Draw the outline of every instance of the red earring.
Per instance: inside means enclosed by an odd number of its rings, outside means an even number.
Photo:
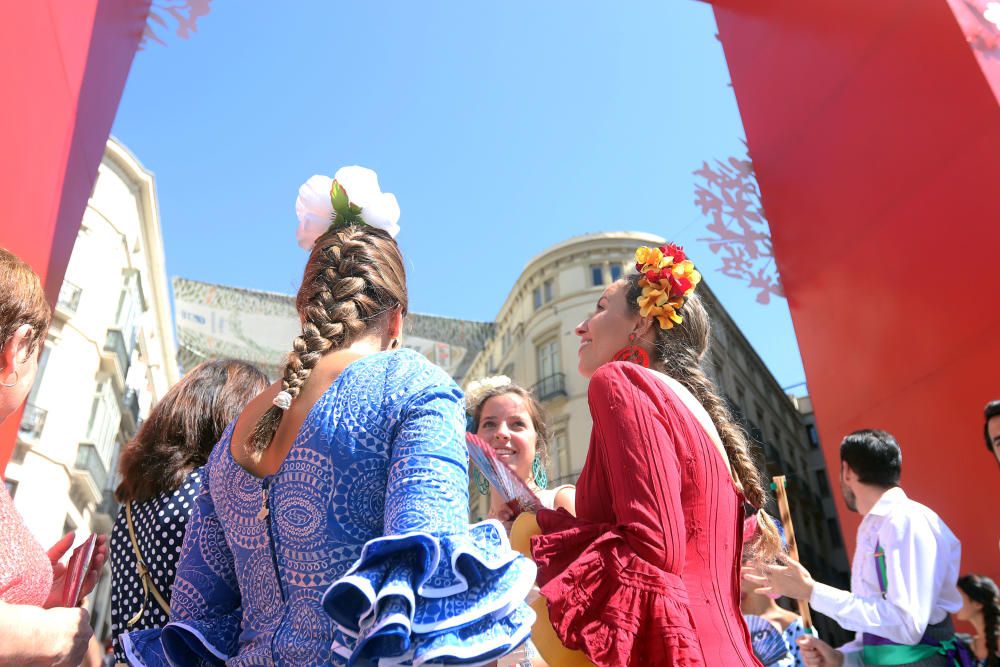
[[[623,348],[613,356],[613,361],[625,361],[637,364],[648,369],[650,361],[649,355],[647,351],[641,347],[635,344],[636,336],[634,332],[629,334],[629,345]]]

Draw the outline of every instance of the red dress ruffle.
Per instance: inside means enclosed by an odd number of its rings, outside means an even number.
[[[608,525],[582,523],[564,511],[541,510],[537,517],[544,534],[532,538],[532,551],[538,567],[538,581],[547,603],[552,626],[567,648],[580,650],[596,665],[634,665],[696,667],[705,665],[691,614],[687,606],[687,592],[680,577],[654,567],[633,552],[620,534]]]

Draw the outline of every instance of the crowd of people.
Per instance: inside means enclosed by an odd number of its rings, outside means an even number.
[[[607,287],[576,332],[594,428],[578,483],[549,488],[546,470],[549,436],[544,410],[531,392],[504,377],[484,378],[462,391],[444,371],[400,344],[409,303],[403,257],[397,244],[399,207],[370,170],[354,167],[306,181],[296,203],[299,243],[310,252],[295,304],[302,323],[278,383],[240,360],[214,360],[196,366],[157,403],[121,455],[118,499],[122,506],[109,543],[100,537],[83,588],[88,593],[110,559],[115,663],[133,665],[496,664],[634,666],[885,665],[1000,666],[1000,595],[989,577],[960,573],[960,543],[934,511],[907,497],[900,485],[901,445],[885,430],[848,433],[841,445],[840,483],[848,508],[862,514],[849,591],[819,583],[785,551],[781,527],[763,510],[770,500],[749,441],[704,368],[712,324],[697,292],[700,275],[681,247],[638,248],[635,272]],[[0,665],[81,665],[93,636],[85,609],[60,606],[71,533],[47,552],[30,535],[5,491],[0,501]],[[33,382],[51,314],[38,280],[26,263],[0,249],[0,422],[18,409]],[[540,510],[519,514],[469,465],[465,431],[475,432],[538,498]],[[834,650],[797,616],[776,602],[800,599],[857,635],[856,641]],[[986,408],[986,444],[1000,463],[1000,401]],[[469,524],[469,486],[490,495],[489,519]],[[952,615],[976,629],[972,638],[956,637]]]

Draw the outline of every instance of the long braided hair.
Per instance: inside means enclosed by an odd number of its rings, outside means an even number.
[[[296,300],[296,308],[302,321],[302,333],[295,339],[284,369],[282,387],[294,401],[319,359],[328,352],[348,347],[362,336],[384,329],[392,311],[398,308],[403,316],[407,313],[408,303],[404,263],[396,242],[387,232],[365,225],[334,225],[314,242]],[[285,411],[273,405],[258,420],[248,440],[247,449],[252,455],[260,456],[272,441]]]
[[[968,574],[959,578],[957,584],[959,589],[972,601],[981,604],[984,621],[984,630],[987,649],[987,656],[985,666],[990,667],[1000,667],[1000,590],[990,577],[973,574]]]
[[[774,523],[762,509],[768,500],[763,478],[749,451],[750,445],[744,431],[735,421],[713,382],[702,368],[702,361],[709,348],[711,327],[709,317],[698,295],[692,292],[683,305],[683,323],[668,329],[662,329],[654,323],[655,353],[669,375],[690,391],[708,413],[723,443],[735,480],[749,503],[758,509],[756,534],[746,546],[746,553],[750,558],[766,561],[773,560],[782,550],[780,537]],[[642,292],[640,284],[641,274],[634,274],[627,278],[626,302],[633,313],[639,313],[638,300]]]

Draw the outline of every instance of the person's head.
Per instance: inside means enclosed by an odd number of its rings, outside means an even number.
[[[1000,400],[994,400],[987,404],[984,411],[984,435],[987,448],[993,455],[1000,465]]]
[[[548,444],[550,437],[543,409],[531,392],[510,382],[485,388],[474,397],[475,404],[469,406],[472,414],[472,430],[496,451],[499,459],[505,463],[524,480],[536,482],[534,472],[535,458],[539,458],[539,465],[544,467],[548,459]]]
[[[867,487],[884,490],[898,485],[901,473],[902,452],[896,440],[889,432],[875,429],[862,429],[847,435],[843,440],[840,447],[841,469],[840,484],[845,503],[850,511],[858,511],[857,496],[860,488]]]
[[[51,320],[51,309],[45,298],[45,294],[39,279],[29,265],[7,250],[0,248],[0,422],[2,422],[21,405],[29,393],[37,372],[39,355]]]
[[[253,398],[267,387],[268,381],[264,373],[252,365],[239,361],[222,359],[203,362],[192,369],[155,404],[136,435],[123,449],[119,466],[122,479],[115,493],[119,500],[143,502],[164,492],[171,492],[179,488],[190,471],[205,464],[212,449],[227,427]]]
[[[748,552],[762,560],[773,559],[780,551],[780,539],[773,523],[762,509],[768,500],[762,476],[749,451],[749,442],[741,427],[736,423],[714,384],[701,365],[709,349],[711,326],[709,316],[698,294],[690,289],[701,280],[690,264],[685,269],[683,299],[675,292],[669,293],[668,310],[648,309],[648,265],[641,262],[644,257],[637,252],[637,262],[640,272],[617,281],[604,290],[593,313],[576,328],[581,341],[579,352],[579,371],[586,377],[591,377],[600,366],[613,360],[617,352],[630,345],[639,346],[649,355],[651,366],[661,369],[686,387],[708,412],[724,446],[735,479],[749,502],[759,510],[758,528],[754,537],[747,545]],[[660,266],[665,265],[662,255],[687,260],[681,248],[669,244],[660,249]]]
[[[319,359],[329,352],[346,348],[363,339],[371,339],[372,344],[383,350],[397,348],[408,303],[404,262],[395,240],[386,231],[365,225],[333,225],[314,242],[295,303],[302,325],[302,333],[295,339],[283,373],[282,390],[294,400]],[[268,409],[257,423],[250,438],[248,449],[258,456],[270,444],[284,411],[275,405]]]
[[[988,577],[974,574],[968,574],[959,578],[957,584],[963,603],[961,608],[956,614],[957,619],[969,622],[981,621],[985,630],[986,642],[990,658],[996,661],[986,663],[990,665],[1000,664],[1000,609],[1000,590],[994,581]]]

